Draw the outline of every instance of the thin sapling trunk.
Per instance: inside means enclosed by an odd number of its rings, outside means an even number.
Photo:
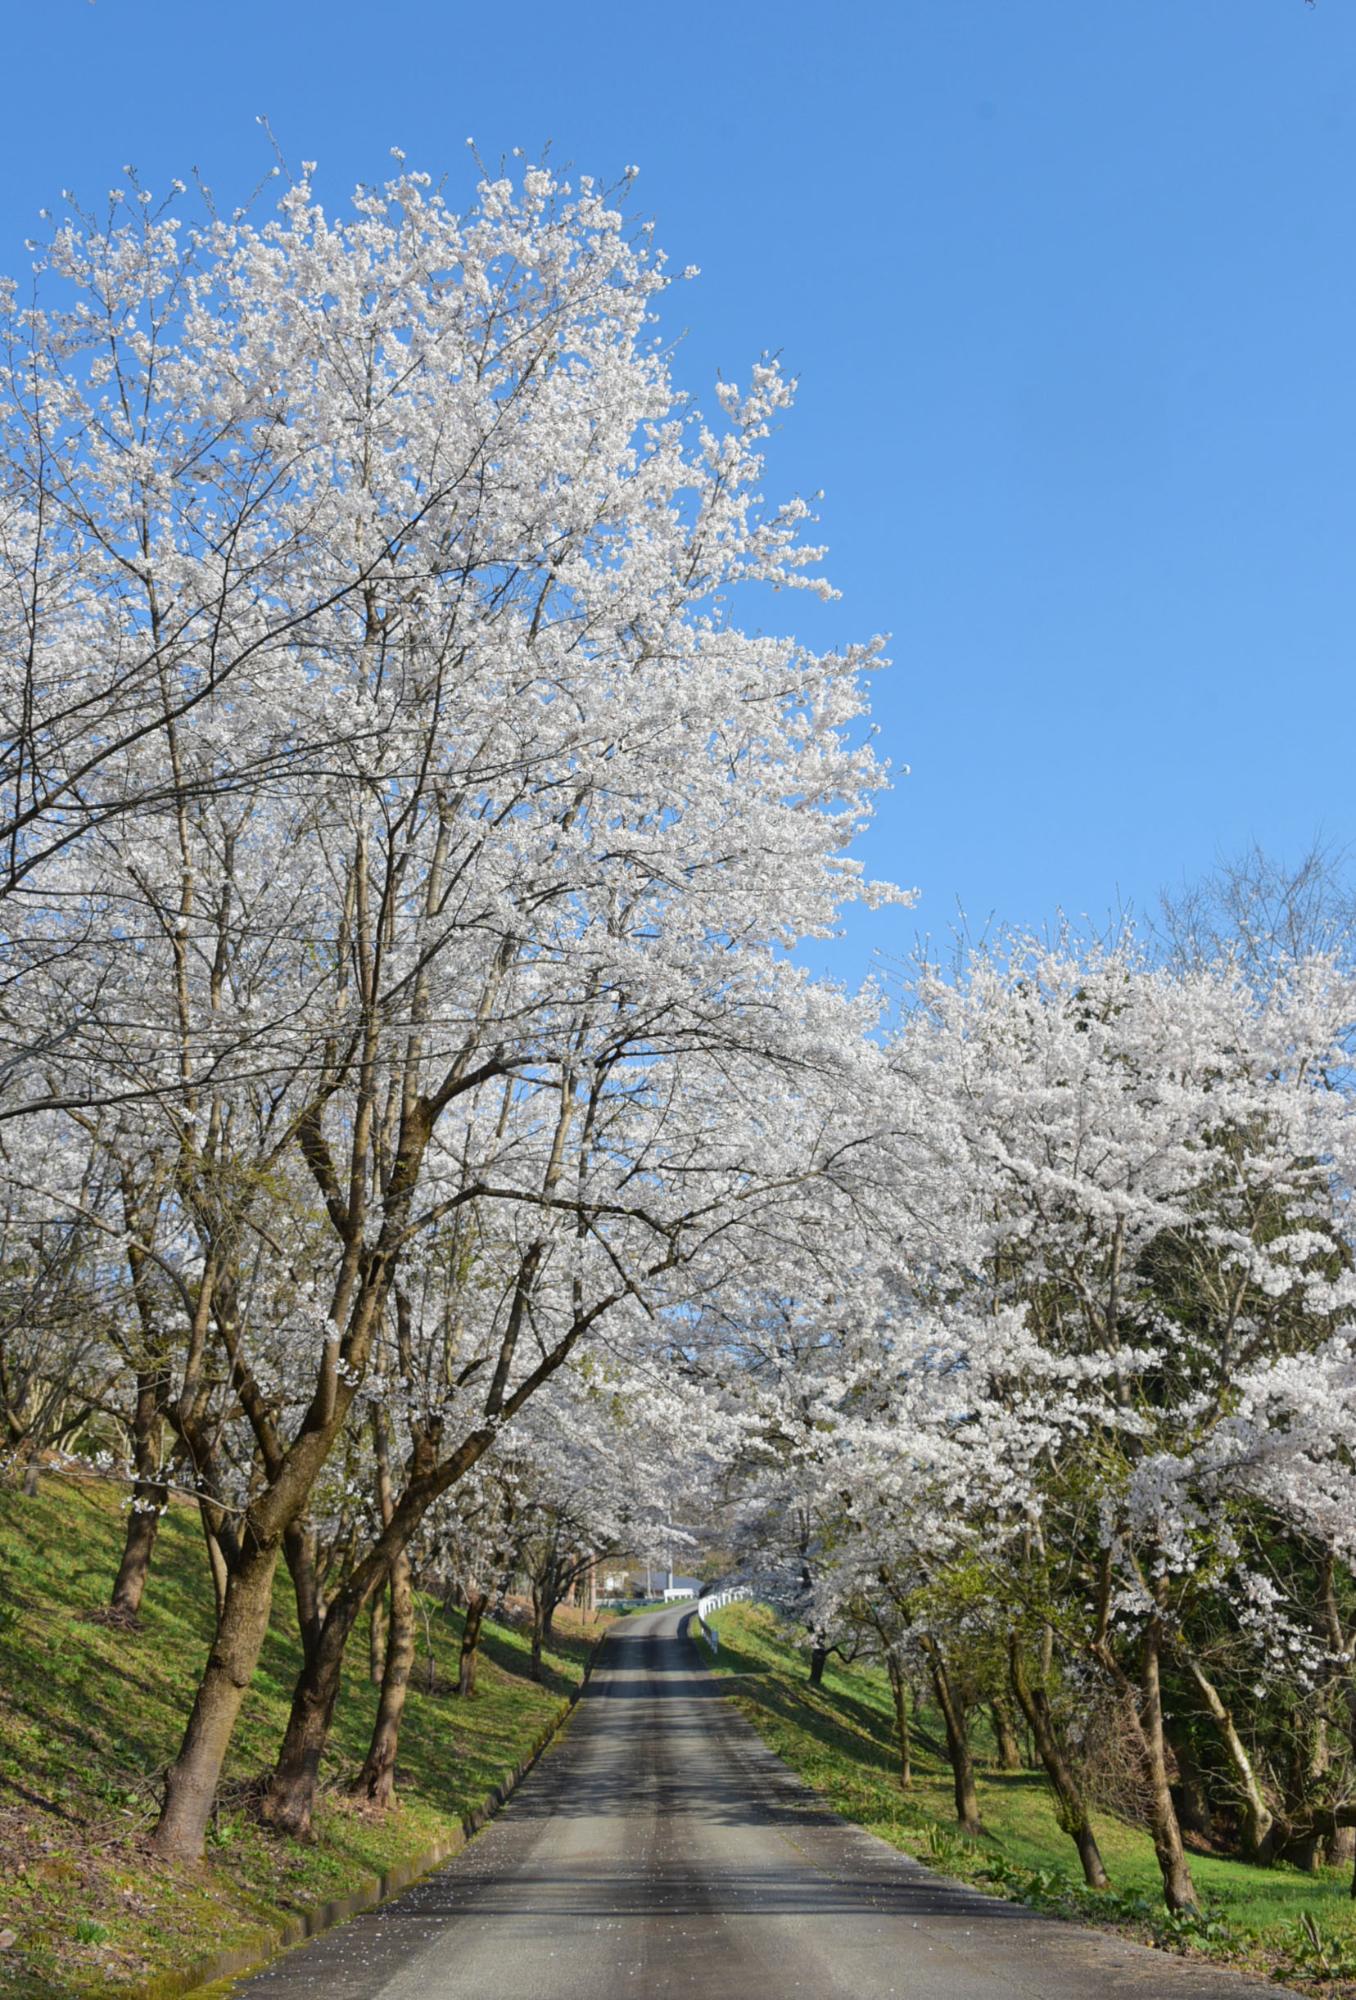
[[[929,1638],[923,1641],[935,1696],[943,1717],[948,1757],[952,1769],[955,1806],[958,1825],[967,1835],[978,1835],[982,1830],[973,1761],[970,1749],[965,1712],[957,1697],[944,1657],[935,1640]]]
[[[1045,1685],[1030,1680],[1016,1632],[1009,1638],[1009,1670],[1013,1693],[1026,1721],[1055,1798],[1058,1822],[1076,1845],[1087,1886],[1099,1891],[1109,1888],[1109,1882],[1093,1829],[1086,1799],[1060,1737]]]

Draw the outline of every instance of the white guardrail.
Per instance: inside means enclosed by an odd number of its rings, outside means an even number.
[[[753,1591],[747,1586],[739,1585],[725,1588],[715,1592],[702,1595],[697,1602],[696,1615],[702,1634],[714,1655],[718,1652],[718,1631],[709,1622],[709,1617],[731,1602],[750,1599]]]

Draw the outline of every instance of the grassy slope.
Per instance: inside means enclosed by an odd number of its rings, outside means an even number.
[[[211,1628],[211,1591],[194,1512],[177,1506],[163,1521],[140,1631],[114,1632],[81,1616],[106,1602],[125,1525],[117,1493],[97,1484],[53,1479],[33,1499],[0,1492],[0,1994],[38,2000],[105,1994],[242,1943],[289,1912],[337,1896],[444,1839],[532,1745],[579,1682],[597,1630],[562,1616],[545,1686],[527,1680],[527,1638],[487,1624],[478,1698],[472,1704],[427,1688],[429,1654],[424,1631],[400,1746],[401,1809],[382,1820],[357,1807],[343,1789],[364,1755],[376,1695],[366,1679],[367,1628],[356,1634],[312,1844],[276,1840],[253,1821],[244,1795],[250,1781],[267,1768],[280,1738],[297,1658],[285,1572],[280,1575],[272,1633],[243,1711],[211,1841],[209,1867],[200,1877],[179,1875],[148,1860],[143,1839],[154,1818],[159,1777],[177,1747]],[[437,1679],[454,1685],[460,1621],[428,1609]]]
[[[1090,1914],[1084,1898],[1064,1895],[1052,1873],[1067,1877],[1070,1890],[1082,1880],[1072,1844],[1059,1829],[1045,1781],[1035,1773],[1004,1774],[984,1764],[986,1740],[979,1736],[981,1810],[990,1839],[970,1844],[956,1835],[949,1767],[944,1761],[938,1718],[926,1713],[916,1721],[912,1787],[900,1790],[889,1684],[878,1669],[829,1665],[820,1691],[808,1686],[805,1655],[765,1608],[739,1605],[718,1614],[720,1650],[713,1669],[729,1679],[728,1693],[773,1749],[845,1816],[952,1874],[983,1882],[993,1861],[1045,1879],[1021,1885],[1052,1906],[1058,1900],[1086,1921]],[[1190,1862],[1198,1891],[1226,1926],[1213,1946],[1218,1955],[1281,1971],[1292,1980],[1316,1969],[1315,1955],[1300,1933],[1300,1918],[1307,1912],[1340,1958],[1349,1954],[1356,1973],[1356,1917],[1346,1868],[1309,1876],[1284,1865],[1265,1870],[1211,1855],[1193,1855]],[[1129,1930],[1140,1937],[1163,1932],[1161,1881],[1147,1833],[1104,1815],[1097,1824],[1099,1842]],[[1129,1907],[1142,1897],[1141,1913]]]

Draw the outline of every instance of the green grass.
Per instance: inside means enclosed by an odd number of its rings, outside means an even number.
[[[830,1661],[820,1689],[809,1687],[805,1652],[765,1606],[733,1605],[718,1614],[719,1652],[714,1661],[703,1644],[701,1655],[726,1682],[729,1696],[777,1754],[820,1792],[837,1812],[947,1873],[999,1888],[1085,1921],[1098,1921],[1098,1900],[1081,1891],[1081,1873],[1072,1843],[1058,1826],[1045,1780],[1036,1772],[1003,1773],[993,1766],[986,1730],[976,1730],[984,1839],[970,1842],[959,1837],[938,1718],[926,1711],[914,1720],[913,1783],[906,1792],[900,1785],[890,1689],[882,1670]],[[1305,1919],[1349,1981],[1356,1981],[1356,1920],[1346,1867],[1309,1875],[1283,1864],[1266,1870],[1207,1853],[1191,1855],[1193,1879],[1212,1920],[1202,1932],[1168,1920],[1162,1906],[1161,1879],[1147,1833],[1104,1814],[1095,1826],[1112,1885],[1117,1926],[1151,1941],[1201,1948],[1302,1983],[1320,1957],[1305,1929]],[[1356,1993],[1356,1984],[1320,1985],[1314,1990]]]
[[[296,1911],[343,1895],[451,1837],[463,1818],[528,1751],[581,1681],[585,1661],[600,1628],[562,1613],[543,1686],[528,1680],[528,1635],[486,1624],[477,1699],[466,1703],[452,1695],[461,1619],[428,1608],[401,1740],[398,1810],[380,1817],[351,1799],[346,1789],[365,1752],[374,1709],[365,1626],[356,1633],[311,1842],[284,1841],[264,1831],[250,1809],[250,1784],[269,1768],[280,1738],[298,1658],[288,1577],[280,1571],[272,1630],[241,1716],[202,1871],[174,1871],[151,1860],[146,1850],[164,1768],[176,1752],[212,1626],[211,1593],[195,1512],[176,1506],[163,1520],[139,1631],[118,1631],[87,1620],[107,1600],[126,1521],[117,1491],[95,1482],[52,1478],[32,1498],[0,1491],[0,1994],[14,2000],[74,2000],[137,1985],[249,1941]]]

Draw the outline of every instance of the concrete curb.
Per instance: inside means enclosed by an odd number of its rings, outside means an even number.
[[[587,1659],[579,1689],[562,1703],[554,1718],[540,1731],[529,1752],[501,1778],[484,1800],[467,1813],[447,1839],[378,1875],[368,1876],[347,1894],[297,1912],[275,1929],[261,1930],[243,1944],[214,1954],[184,1968],[154,1976],[147,1981],[111,1989],[117,2000],[182,2000],[204,1988],[260,1971],[283,1953],[391,1899],[463,1851],[473,1836],[498,1813],[565,1725],[583,1693],[609,1634],[607,1629],[597,1639]]]

